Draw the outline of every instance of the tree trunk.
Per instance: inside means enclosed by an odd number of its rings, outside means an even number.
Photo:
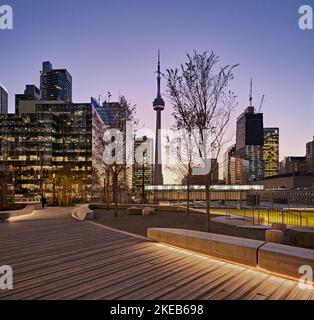
[[[190,213],[190,176],[189,174],[187,181],[187,215],[191,214]]]
[[[117,191],[117,173],[114,173],[114,198],[115,210],[114,208],[115,214],[114,212],[116,218],[117,216],[118,218],[118,206]]]
[[[109,184],[107,184],[106,195],[106,210],[109,210],[110,197],[109,190]]]
[[[210,232],[210,188],[208,183],[207,183],[205,188],[206,188],[206,218],[207,228],[207,232]]]
[[[206,206],[207,224],[207,231],[210,232],[211,232],[211,215],[210,211],[211,207],[211,195],[210,191],[211,181],[211,171],[208,175],[207,179],[206,188]]]

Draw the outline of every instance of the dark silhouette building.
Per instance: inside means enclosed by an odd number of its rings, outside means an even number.
[[[41,100],[41,97],[40,90],[37,86],[33,85],[26,85],[26,87],[24,91],[24,94],[16,94],[15,97],[15,111],[17,115],[20,111],[20,109],[27,109],[27,105],[31,105],[34,104],[30,101],[37,101]]]
[[[306,157],[302,156],[288,156],[290,157],[286,157],[281,161],[280,166],[280,174],[284,175],[285,174],[291,174],[295,173],[304,172],[306,171]]]
[[[307,169],[306,167],[307,172],[314,173],[314,135],[313,137],[313,141],[307,143],[306,146],[306,163]]]
[[[65,69],[53,69],[52,64],[48,61],[43,62],[43,68],[41,73],[40,82],[40,86],[41,96],[42,100],[52,100],[57,101],[72,102],[72,77],[69,72]]]
[[[236,145],[236,157],[249,161],[249,170],[242,172],[247,172],[247,176],[242,179],[248,183],[258,180],[263,179],[264,175],[264,169],[263,150],[264,142],[263,119],[263,113],[257,113],[251,104],[245,111],[237,120]]]

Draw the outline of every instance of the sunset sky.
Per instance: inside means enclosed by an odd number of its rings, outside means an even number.
[[[12,5],[14,13],[14,31],[0,31],[0,81],[9,89],[10,101],[10,111],[14,112],[14,94],[23,92],[25,84],[33,83],[39,86],[39,73],[42,61],[50,60],[55,68],[67,68],[73,78],[73,97],[75,102],[88,102],[91,96],[103,95],[103,100],[109,90],[112,94],[112,99],[123,93],[137,105],[138,117],[148,128],[155,129],[155,120],[152,102],[156,94],[156,82],[155,77],[157,50],[161,49],[163,70],[178,66],[185,61],[186,52],[212,50],[221,57],[221,65],[241,63],[235,72],[235,79],[231,86],[238,96],[239,108],[235,113],[230,132],[235,134],[235,120],[248,104],[249,87],[250,77],[254,82],[254,103],[258,107],[263,93],[266,101],[263,106],[265,126],[279,126],[281,137],[280,155],[305,155],[305,143],[311,140],[314,132],[314,31],[303,31],[298,28],[298,9],[305,1],[291,0],[196,0],[192,1],[180,0],[136,0],[132,1],[112,0],[93,0],[89,1],[69,0],[24,0],[8,1],[0,1]],[[163,114],[163,127],[171,126],[171,107],[168,103]],[[314,0],[305,2],[314,6]]]

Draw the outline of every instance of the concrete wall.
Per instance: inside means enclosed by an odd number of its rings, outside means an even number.
[[[294,247],[280,244],[270,243],[263,241],[253,240],[196,231],[178,229],[160,228],[151,228],[147,230],[147,235],[150,240],[163,243],[204,254],[217,258],[247,266],[259,268],[261,271],[273,273],[281,276],[298,280],[302,275],[300,268],[306,266],[314,269],[314,250]],[[313,284],[313,279],[310,280]]]
[[[246,238],[251,239],[260,240],[265,241],[265,233],[267,229],[271,229],[271,227],[258,225],[258,226],[249,225],[240,219],[229,219],[221,217],[211,219],[210,230],[213,233]],[[298,227],[288,227],[285,233],[284,238],[284,244],[296,246],[307,248],[314,248],[314,228]]]
[[[245,238],[250,239],[260,240],[264,241],[265,239],[265,233],[268,228],[269,230],[269,227],[261,226],[249,226],[237,224],[236,221],[234,224],[228,223],[227,224],[228,220],[225,218],[212,218],[211,221],[210,226],[210,230],[212,233],[221,234],[232,236]],[[241,222],[240,218],[239,220],[238,218],[239,223]]]

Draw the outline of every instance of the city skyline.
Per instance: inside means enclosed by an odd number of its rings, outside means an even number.
[[[236,71],[232,88],[238,96],[238,106],[230,125],[230,133],[235,139],[235,127],[236,119],[248,105],[249,79],[253,76],[253,105],[258,108],[263,94],[267,97],[262,109],[266,127],[279,127],[281,132],[280,141],[280,157],[305,154],[305,144],[313,138],[314,100],[312,75],[314,70],[311,60],[314,49],[312,31],[301,31],[298,27],[298,11],[301,1],[290,1],[288,5],[282,1],[267,1],[260,5],[255,1],[248,2],[243,0],[238,2],[197,1],[194,6],[185,2],[167,4],[163,1],[159,2],[160,8],[164,8],[159,24],[148,23],[155,10],[152,3],[139,1],[133,6],[123,1],[117,3],[93,1],[91,7],[69,1],[65,4],[58,1],[48,6],[48,1],[36,1],[20,3],[16,1],[7,1],[14,9],[14,29],[0,33],[0,39],[5,47],[0,64],[1,74],[1,81],[9,90],[9,111],[14,112],[14,95],[23,91],[26,83],[38,85],[38,76],[41,62],[48,60],[62,68],[67,68],[73,77],[73,101],[89,101],[90,97],[101,94],[104,101],[109,90],[114,98],[123,93],[137,105],[137,115],[147,128],[154,130],[155,122],[151,105],[155,92],[155,70],[156,52],[160,47],[163,57],[163,72],[184,62],[186,52],[212,50],[220,56],[222,65],[240,63]],[[172,122],[170,103],[163,114],[163,128],[168,128]],[[59,14],[44,17],[40,14],[45,9]],[[82,11],[86,13],[86,25],[78,23]],[[30,18],[34,6],[38,15],[38,22]],[[124,22],[116,25],[113,18],[118,16]],[[36,40],[30,45],[28,36]],[[89,14],[94,17],[92,21],[88,21]],[[67,24],[67,19],[71,19],[71,25]],[[165,82],[162,87],[164,93]],[[20,50],[24,48],[32,50]]]
[[[210,301],[291,300],[314,300],[314,0],[241,0],[53,0],[4,0],[0,5],[0,257],[0,301],[55,301],[51,312],[60,315],[57,301],[80,301],[78,307],[73,306],[68,315],[74,315],[73,311],[86,318],[95,312],[96,317],[153,318],[181,315],[207,319],[213,310]],[[21,308],[6,307],[10,318],[17,309],[33,316],[45,314],[32,305]],[[99,309],[80,303],[101,300]]]

